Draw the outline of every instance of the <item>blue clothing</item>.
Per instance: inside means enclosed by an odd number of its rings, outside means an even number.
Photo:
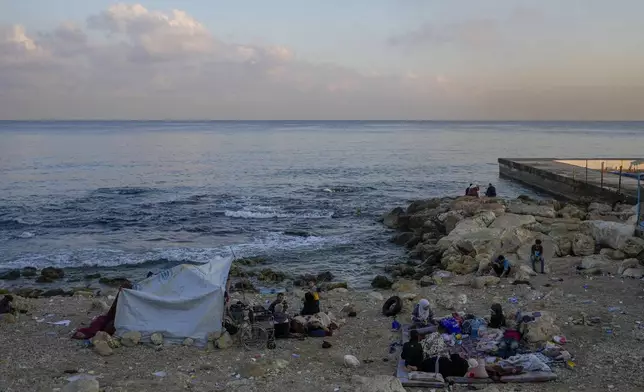
[[[511,266],[510,262],[506,259],[504,259],[503,262],[503,267],[504,271],[510,270],[509,269]]]

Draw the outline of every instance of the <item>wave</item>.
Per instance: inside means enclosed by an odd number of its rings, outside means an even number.
[[[157,191],[153,188],[137,187],[116,187],[112,188],[99,188],[95,190],[95,193],[102,194],[125,195],[137,195]]]
[[[16,218],[12,218],[0,220],[0,228],[18,228],[28,226],[35,226],[39,225],[43,222],[38,220],[32,221],[28,221],[21,217]]]
[[[6,263],[0,264],[0,268],[22,268],[27,266],[41,268],[52,266],[60,268],[113,267],[139,267],[156,263],[172,265],[183,263],[191,263],[200,264],[212,261],[218,258],[228,257],[234,254],[237,257],[250,257],[260,255],[274,255],[278,258],[284,251],[317,249],[346,244],[351,240],[345,236],[332,236],[328,237],[316,236],[303,237],[286,235],[281,233],[267,233],[247,243],[229,245],[210,248],[192,248],[186,247],[158,248],[138,253],[118,249],[102,248],[87,248],[68,251],[60,251],[48,254],[27,254]]]
[[[277,211],[269,207],[256,206],[251,208],[246,208],[239,210],[225,210],[224,215],[232,218],[255,219],[287,218],[314,219],[332,218],[334,214],[333,212],[323,211],[299,213],[293,213],[281,211]]]
[[[25,239],[34,237],[35,235],[35,234],[31,232],[26,231],[22,233],[17,237]]]

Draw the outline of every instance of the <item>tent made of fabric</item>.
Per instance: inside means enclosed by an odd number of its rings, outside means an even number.
[[[138,283],[131,290],[127,289],[122,290],[118,298],[115,321],[116,334],[120,336],[129,331],[141,332],[143,341],[149,340],[151,334],[159,332],[163,335],[166,342],[179,343],[190,336],[198,345],[206,345],[207,335],[212,332],[221,332],[224,309],[224,298],[228,274],[233,258],[220,258],[201,265],[183,264],[156,274]]]

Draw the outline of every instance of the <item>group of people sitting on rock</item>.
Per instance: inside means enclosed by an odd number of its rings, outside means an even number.
[[[545,272],[545,266],[544,251],[541,239],[536,239],[534,244],[531,246],[530,257],[531,265],[534,272],[544,274]],[[506,277],[511,273],[512,266],[509,260],[503,255],[499,255],[491,264],[493,272],[500,278]],[[540,271],[537,270],[537,263],[540,263]]]
[[[465,196],[477,197],[478,199],[479,195],[479,191],[480,191],[479,185],[474,185],[470,183],[465,192]],[[486,197],[497,197],[496,188],[490,183],[487,188],[485,194]]]

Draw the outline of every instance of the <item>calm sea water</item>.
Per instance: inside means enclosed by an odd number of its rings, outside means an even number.
[[[401,249],[386,242],[390,234],[375,219],[388,209],[416,198],[461,194],[471,181],[483,185],[494,182],[500,195],[511,197],[531,191],[498,178],[497,157],[596,157],[641,156],[644,145],[644,123],[472,123],[444,122],[0,122],[0,269],[53,265],[67,268],[102,269],[108,272],[128,268],[128,275],[139,275],[187,261],[202,262],[233,252],[238,256],[264,256],[276,267],[293,273],[328,270],[358,286],[377,273],[377,267],[404,257]]]

